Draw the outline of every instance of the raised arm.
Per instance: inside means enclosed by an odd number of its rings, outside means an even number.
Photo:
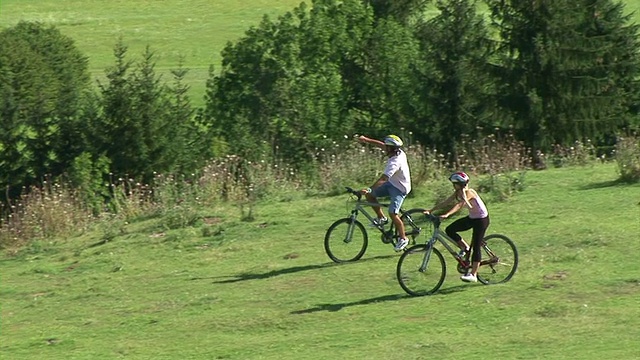
[[[374,145],[382,149],[385,149],[385,145],[384,142],[381,141],[376,139],[369,138],[363,135],[362,135],[357,138],[357,140],[361,143],[362,143]]]

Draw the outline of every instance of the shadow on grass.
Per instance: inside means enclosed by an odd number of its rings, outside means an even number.
[[[624,181],[620,179],[615,180],[602,182],[589,184],[584,186],[580,187],[581,190],[586,190],[599,189],[618,186],[623,186],[631,184],[630,182]]]
[[[414,297],[407,294],[395,294],[391,295],[387,295],[353,302],[329,304],[320,304],[314,307],[307,309],[292,311],[289,313],[294,315],[311,313],[323,311],[333,312],[341,310],[346,307],[371,304],[389,301],[394,301],[404,299],[412,298]],[[422,297],[427,298],[435,296],[440,296],[462,291],[463,291],[470,286],[465,284],[466,285],[458,285],[439,290],[439,291],[432,295]]]
[[[271,271],[263,273],[247,273],[230,276],[222,276],[225,277],[233,277],[230,279],[221,280],[213,282],[218,284],[233,283],[241,281],[265,279],[277,276],[294,273],[338,266],[342,266],[375,260],[386,259],[398,256],[394,254],[389,255],[377,256],[374,257],[366,258],[354,262],[340,263],[329,262],[321,264],[298,266]],[[196,280],[220,278],[221,277],[211,277],[207,278],[192,278],[189,280]]]

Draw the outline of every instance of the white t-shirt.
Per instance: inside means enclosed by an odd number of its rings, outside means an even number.
[[[389,181],[393,186],[407,194],[411,191],[411,185],[410,172],[407,157],[404,151],[399,150],[398,155],[394,155],[388,159],[387,164],[384,170],[384,174],[389,177]]]

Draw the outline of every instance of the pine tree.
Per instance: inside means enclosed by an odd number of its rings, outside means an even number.
[[[629,17],[623,15],[623,4],[605,0],[584,0],[580,1],[562,0],[521,0],[499,1],[489,0],[493,20],[499,29],[502,42],[502,62],[497,71],[501,88],[501,105],[513,114],[512,119],[519,134],[531,147],[545,149],[555,143],[565,144],[586,138],[602,138],[628,123],[628,110],[638,89],[639,61],[638,30],[635,25],[628,25]]]
[[[418,119],[414,132],[421,143],[436,147],[441,151],[450,154],[450,161],[457,157],[456,146],[461,140],[462,135],[468,135],[475,138],[480,135],[479,130],[490,122],[487,118],[490,108],[491,80],[487,75],[486,69],[489,59],[491,48],[488,38],[488,32],[483,19],[476,11],[476,2],[467,0],[444,0],[436,3],[439,14],[422,25],[418,34],[423,47],[422,51],[426,63],[430,64],[432,68],[427,68],[420,72],[422,98],[427,107],[428,115]]]
[[[9,198],[18,194],[12,190],[22,191],[21,187],[40,183],[46,177],[60,175],[81,150],[75,144],[73,140],[81,131],[80,107],[89,84],[89,77],[87,69],[87,58],[76,49],[73,40],[63,35],[54,27],[36,23],[20,22],[15,27],[4,29],[0,34],[0,140],[0,188],[4,189],[1,198],[9,191]]]

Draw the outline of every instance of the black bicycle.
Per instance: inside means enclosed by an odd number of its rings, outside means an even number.
[[[457,263],[457,271],[461,274],[465,274],[470,270],[471,264],[469,257],[470,251],[463,257],[458,254],[456,242],[440,230],[441,221],[439,217],[430,214],[423,216],[428,222],[433,224],[433,236],[424,244],[416,245],[406,250],[399,259],[396,273],[399,284],[407,293],[414,296],[429,295],[435,293],[441,286],[445,280],[446,272],[445,260],[440,250],[435,247],[436,242],[440,242],[453,257]],[[518,265],[518,251],[513,241],[504,235],[498,234],[492,234],[484,237],[481,246],[483,253],[477,276],[478,281],[485,285],[503,283],[509,281],[515,273]]]
[[[336,263],[356,261],[363,256],[368,246],[368,234],[364,226],[358,219],[358,214],[363,214],[368,220],[381,234],[381,241],[386,244],[391,244],[394,248],[399,238],[392,221],[387,229],[384,224],[375,224],[376,216],[372,216],[366,209],[375,206],[388,207],[390,204],[368,202],[362,199],[362,194],[358,191],[346,186],[346,192],[350,194],[350,201],[353,201],[350,216],[336,221],[327,229],[324,241],[324,248],[330,259]],[[406,237],[410,240],[410,244],[415,244],[415,240],[420,234],[429,229],[422,226],[432,226],[423,214],[424,209],[416,208],[405,211],[401,208],[400,215],[405,227]]]

